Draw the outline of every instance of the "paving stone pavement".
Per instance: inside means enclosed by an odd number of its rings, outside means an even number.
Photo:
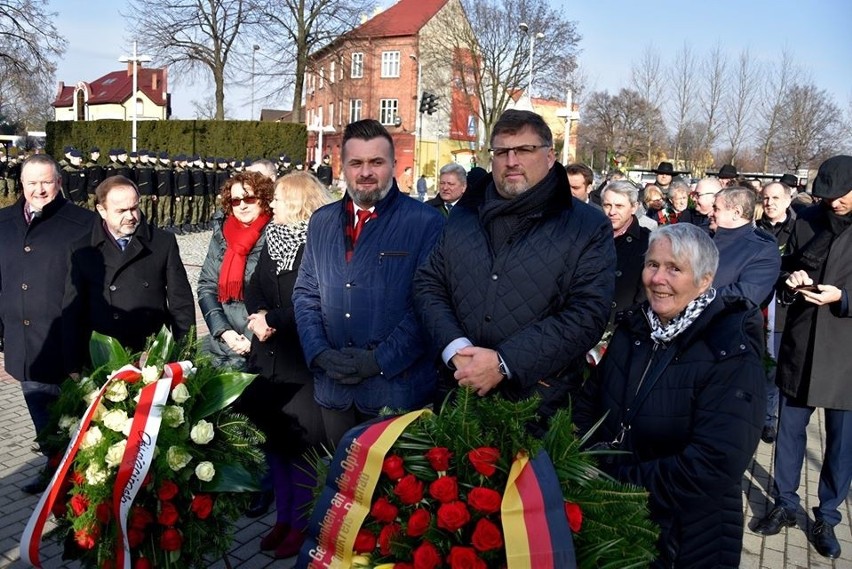
[[[761,443],[750,466],[743,479],[743,504],[746,528],[744,535],[741,567],[745,569],[798,569],[811,568],[852,569],[852,537],[850,519],[852,501],[847,498],[843,512],[843,522],[835,529],[843,551],[842,559],[832,561],[821,557],[808,542],[805,530],[812,521],[811,507],[817,504],[817,485],[824,441],[823,413],[815,414],[808,431],[808,446],[800,491],[804,505],[798,514],[799,527],[790,528],[775,536],[764,537],[748,530],[767,512],[771,504],[767,497],[770,486],[774,446]],[[28,567],[19,559],[19,538],[38,499],[22,492],[19,488],[35,477],[45,460],[33,452],[33,430],[18,383],[0,370],[0,569]],[[277,568],[288,569],[294,565],[294,559],[276,561],[271,555],[259,551],[260,537],[270,530],[276,519],[273,511],[260,519],[239,519],[235,529],[234,542],[227,558],[230,567],[245,569]],[[209,231],[178,238],[191,283],[195,285],[210,235]],[[78,563],[66,563],[61,560],[61,547],[46,539],[41,552],[42,564],[46,569],[79,567]],[[211,568],[224,569],[229,566],[223,560],[211,560]],[[199,335],[207,331],[198,311]]]

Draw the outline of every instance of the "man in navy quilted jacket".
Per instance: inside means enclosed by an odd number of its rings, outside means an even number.
[[[375,415],[385,406],[398,410],[414,410],[432,401],[437,383],[437,371],[425,335],[413,311],[412,282],[416,268],[426,261],[443,227],[443,217],[437,210],[401,193],[393,176],[395,162],[392,138],[380,122],[370,119],[348,124],[344,132],[341,155],[347,191],[342,200],[320,208],[311,217],[303,256],[293,294],[294,310],[301,343],[315,379],[315,398],[322,410],[323,421],[329,443],[334,446],[348,429]]]
[[[578,388],[586,352],[598,342],[608,321],[614,290],[616,257],[610,223],[601,211],[572,197],[565,169],[555,161],[552,132],[540,116],[529,111],[507,110],[498,120],[491,135],[492,174],[468,189],[454,209],[439,243],[415,278],[415,310],[459,385],[473,387],[481,397],[496,389],[512,400],[539,394],[542,398],[539,414],[545,420],[560,407],[569,405],[569,394]]]

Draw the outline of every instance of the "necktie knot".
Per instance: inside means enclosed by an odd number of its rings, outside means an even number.
[[[123,237],[117,239],[117,243],[121,251],[125,250],[128,244],[130,239],[125,237]]]

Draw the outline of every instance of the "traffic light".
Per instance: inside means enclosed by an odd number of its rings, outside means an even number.
[[[438,96],[427,91],[423,91],[421,98],[419,109],[419,113],[426,113],[431,115],[437,111],[437,104]]]
[[[420,102],[419,111],[421,114],[427,112],[428,106],[428,100],[433,95],[427,91],[423,91]]]
[[[427,114],[431,115],[437,111],[437,101],[439,97],[434,94],[428,94],[427,98],[426,110]]]

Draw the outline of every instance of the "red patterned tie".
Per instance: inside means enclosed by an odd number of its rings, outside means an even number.
[[[356,244],[365,224],[372,214],[369,210],[360,210],[360,209],[356,211],[357,218],[356,222],[353,235],[353,246]]]

